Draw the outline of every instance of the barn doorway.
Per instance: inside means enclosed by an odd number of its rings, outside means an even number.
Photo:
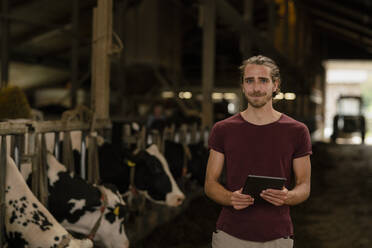
[[[362,134],[356,124],[347,130],[348,121],[338,117],[340,116],[348,116],[357,115],[359,108],[358,106],[359,96],[362,101],[361,109],[361,114],[365,120],[365,127],[364,144],[372,144],[372,61],[360,61],[338,60],[329,60],[324,63],[326,71],[325,126],[324,135],[326,141],[342,144],[357,144],[362,143]],[[344,128],[343,136],[336,133]],[[359,131],[352,132],[354,128]]]

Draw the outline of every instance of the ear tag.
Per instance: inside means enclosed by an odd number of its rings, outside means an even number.
[[[127,165],[130,167],[134,167],[136,164],[133,162],[129,160],[127,160]]]
[[[116,207],[113,212],[116,216],[119,216],[119,207]]]

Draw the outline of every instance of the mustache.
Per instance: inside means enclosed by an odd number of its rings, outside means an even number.
[[[257,97],[266,96],[266,93],[256,92],[252,92],[254,93],[249,94],[249,96]]]

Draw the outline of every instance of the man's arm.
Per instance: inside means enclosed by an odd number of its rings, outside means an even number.
[[[311,168],[310,155],[298,158],[297,158],[293,160],[293,167],[295,178],[295,186],[292,190],[288,191],[288,195],[285,204],[290,205],[296,205],[303,202],[308,199],[310,195],[311,175]]]
[[[222,205],[228,206],[232,206],[236,209],[242,209],[247,207],[253,204],[253,199],[249,195],[241,194],[241,189],[237,191],[233,192],[229,191],[220,184],[218,180],[221,175],[224,164],[224,154],[211,149],[208,161],[206,173],[206,177],[204,189],[207,196],[218,203]]]
[[[261,197],[273,204],[277,206],[285,205],[296,205],[305,201],[309,197],[310,193],[311,174],[311,170],[310,155],[298,158],[293,160],[293,167],[295,178],[295,186],[292,190],[288,190],[285,188],[282,190],[278,190],[270,189],[262,191]]]

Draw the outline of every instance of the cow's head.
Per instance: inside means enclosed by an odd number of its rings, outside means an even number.
[[[102,186],[91,185],[86,182],[72,173],[67,172],[65,168],[50,154],[48,154],[48,178],[50,186],[50,195],[49,199],[51,211],[56,214],[56,218],[60,221],[65,228],[74,232],[88,235],[99,220],[99,226],[94,236],[94,241],[101,243],[106,247],[111,248],[126,248],[130,245],[124,229],[124,218],[125,204],[120,194],[112,187],[110,188]]]
[[[181,205],[185,197],[177,185],[173,177],[170,172],[167,162],[164,157],[159,151],[156,145],[152,145],[145,150],[146,151],[141,151],[136,157],[137,164],[135,171],[135,186],[140,190],[145,193],[146,197],[152,201],[162,204],[175,207]]]
[[[126,214],[127,210],[124,202],[122,197],[118,191],[113,188],[104,187],[100,186],[102,192],[103,191],[107,198],[107,205],[104,212],[99,232],[97,232],[97,237],[99,240],[103,240],[104,247],[121,248],[125,248],[129,247],[129,241],[126,235],[124,223],[124,218]]]

